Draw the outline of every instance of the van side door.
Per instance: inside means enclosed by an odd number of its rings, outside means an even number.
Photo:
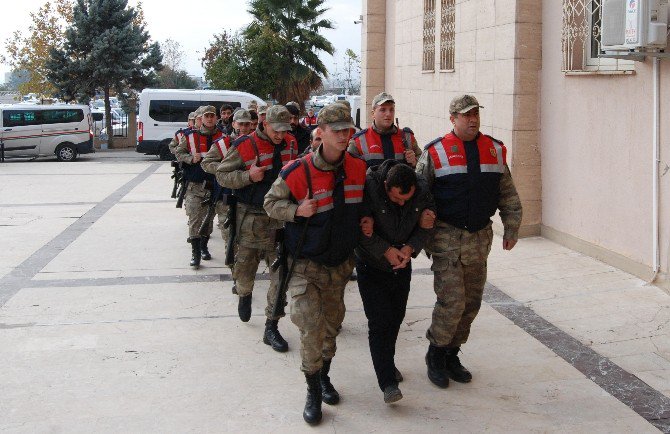
[[[5,146],[5,154],[7,157],[14,156],[37,156],[39,152],[39,148],[42,134],[39,116],[40,116],[40,110],[32,108],[26,109],[12,109],[2,109],[2,140]]]
[[[77,145],[78,143],[86,141],[89,137],[88,120],[84,121],[84,114],[81,108],[71,108],[66,109],[46,109],[42,110],[42,128],[43,136],[40,145],[40,155],[53,155],[57,146],[62,143],[67,142]]]

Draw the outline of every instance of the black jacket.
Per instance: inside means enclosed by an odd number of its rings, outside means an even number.
[[[435,210],[435,204],[427,183],[421,175],[417,173],[417,185],[414,195],[402,206],[397,205],[389,199],[384,186],[384,181],[390,168],[397,164],[405,164],[394,160],[388,160],[380,165],[368,168],[367,173],[364,194],[363,215],[374,217],[374,234],[370,237],[360,236],[359,244],[355,251],[357,258],[367,264],[383,271],[392,272],[392,267],[383,255],[390,246],[399,248],[406,244],[412,246],[415,256],[421,251],[433,230],[420,229],[418,224],[420,216],[425,209]]]

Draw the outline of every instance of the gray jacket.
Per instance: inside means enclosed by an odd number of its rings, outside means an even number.
[[[419,228],[419,218],[425,209],[435,210],[435,205],[433,197],[424,178],[417,173],[417,185],[414,195],[402,206],[397,205],[389,199],[385,189],[384,181],[389,170],[394,164],[403,164],[393,160],[388,160],[378,166],[370,167],[367,172],[364,194],[364,215],[374,217],[374,234],[370,237],[360,236],[359,244],[355,251],[357,258],[366,264],[380,270],[389,272],[393,271],[384,254],[390,246],[398,248],[408,244],[413,248],[415,258],[421,250],[433,231]]]

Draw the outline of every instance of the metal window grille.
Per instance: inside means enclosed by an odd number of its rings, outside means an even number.
[[[562,70],[566,72],[595,71],[604,70],[628,70],[632,69],[631,61],[600,58],[598,56],[601,51],[601,22],[602,0],[563,0],[562,33],[561,37],[562,45],[563,61]]]
[[[425,71],[433,71],[435,67],[435,4],[436,0],[424,0],[423,35],[423,62],[422,69]]]
[[[455,54],[455,0],[441,0],[441,17],[440,40],[440,70],[454,70]]]

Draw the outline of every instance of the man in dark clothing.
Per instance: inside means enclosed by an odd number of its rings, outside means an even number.
[[[291,115],[291,119],[290,121],[292,129],[291,134],[296,138],[298,146],[299,153],[302,154],[310,145],[310,130],[300,125],[299,118],[300,112],[299,105],[294,102],[290,102],[285,105]]]
[[[435,221],[434,202],[426,181],[409,166],[396,160],[387,160],[380,165],[368,168],[364,193],[364,212],[374,219],[374,230],[370,237],[362,236],[359,246],[355,249],[359,288],[368,322],[370,351],[379,386],[384,393],[384,401],[389,404],[403,398],[397,384],[403,379],[394,362],[395,346],[400,326],[404,317],[410,287],[411,273],[411,258],[420,252],[427,240]]]

